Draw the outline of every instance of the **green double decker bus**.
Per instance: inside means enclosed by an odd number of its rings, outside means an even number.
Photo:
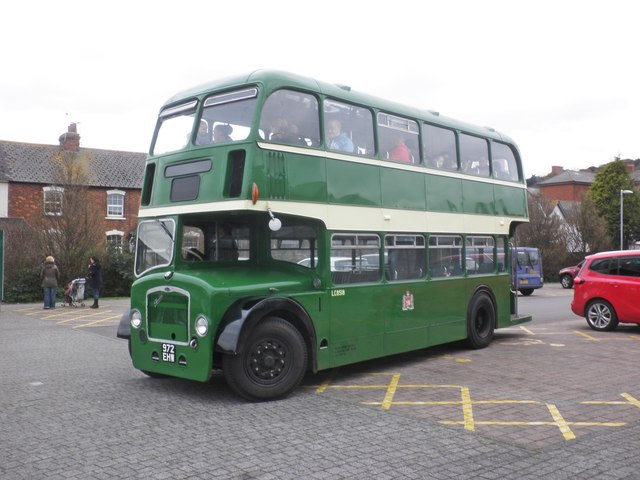
[[[472,349],[488,346],[496,328],[512,326],[532,319],[517,312],[516,291],[512,288],[510,244],[517,225],[528,220],[526,187],[518,148],[506,135],[447,118],[435,112],[408,107],[317,80],[278,71],[257,71],[184,91],[170,98],[160,110],[145,170],[136,240],[135,278],[131,291],[130,350],[134,367],[152,376],[171,376],[207,382],[215,369],[222,369],[230,388],[249,400],[275,399],[290,393],[307,373],[464,339]]]

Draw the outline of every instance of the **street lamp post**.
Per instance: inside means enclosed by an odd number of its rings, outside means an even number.
[[[623,239],[623,196],[629,194],[633,194],[633,191],[624,189],[621,189],[620,192],[620,250],[624,250]]]

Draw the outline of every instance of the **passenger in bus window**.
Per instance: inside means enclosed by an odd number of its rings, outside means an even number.
[[[218,124],[214,127],[213,134],[213,143],[224,143],[233,141],[230,135],[233,131],[232,125],[224,124]]]
[[[486,156],[482,156],[479,160],[478,169],[478,174],[482,176],[489,176],[489,161],[487,157]]]
[[[297,125],[291,124],[284,118],[277,118],[270,126],[271,133],[269,139],[272,141],[292,144],[297,145],[306,145],[306,142],[300,138]]]
[[[342,126],[340,120],[333,119],[328,122],[327,127],[327,144],[329,149],[334,150],[342,151],[350,153],[354,153],[354,146],[351,140],[342,130]]]
[[[400,161],[408,163],[412,163],[412,155],[410,150],[407,146],[403,136],[400,132],[395,133],[393,138],[394,144],[393,148],[389,152],[388,158],[391,160]]]
[[[270,127],[271,132],[268,140],[279,142],[285,142],[288,135],[288,123],[286,119],[282,118],[278,118],[273,121]]]
[[[200,120],[199,128],[196,139],[196,145],[203,145],[211,143],[211,138],[209,135],[207,122],[204,120]]]
[[[494,174],[495,178],[500,179],[510,180],[511,178],[508,169],[507,163],[505,159],[493,159]]]

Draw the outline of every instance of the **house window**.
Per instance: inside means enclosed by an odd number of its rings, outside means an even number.
[[[124,232],[116,230],[106,231],[106,244],[108,249],[112,249],[119,253],[123,253]]]
[[[62,215],[62,202],[64,191],[64,189],[59,187],[44,187],[43,190],[44,207],[44,211],[45,215],[55,215],[59,216]]]
[[[107,218],[124,218],[124,198],[125,192],[118,190],[108,190],[107,193]]]

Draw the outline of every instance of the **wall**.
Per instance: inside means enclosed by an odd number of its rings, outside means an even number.
[[[89,193],[91,202],[98,207],[100,214],[96,220],[101,226],[103,232],[118,230],[124,232],[125,242],[130,232],[135,231],[140,198],[140,190],[134,189],[110,188],[92,188]],[[10,202],[8,210],[8,216],[14,218],[24,218],[27,223],[32,223],[35,218],[41,215],[43,208],[43,187],[46,185],[15,183],[10,183],[9,188],[9,194]],[[107,219],[107,191],[115,189],[125,191],[124,210],[124,219]]]
[[[538,186],[541,195],[550,200],[581,201],[591,186],[587,184],[569,183],[565,184],[541,185]]]

